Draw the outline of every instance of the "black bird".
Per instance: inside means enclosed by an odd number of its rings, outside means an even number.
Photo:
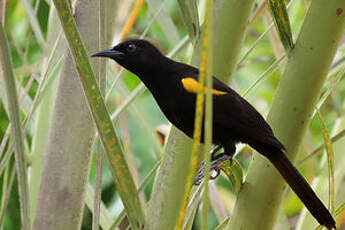
[[[285,146],[275,137],[271,128],[261,115],[243,98],[237,93],[217,78],[213,77],[213,143],[217,145],[216,149],[224,148],[224,153],[216,155],[214,150],[211,157],[212,163],[212,169],[219,171],[219,164],[223,161],[230,159],[234,154],[236,149],[235,144],[239,142],[246,143],[263,155],[272,163],[297,195],[320,224],[325,226],[329,229],[335,228],[335,222],[332,216],[302,176],[289,160],[285,154]],[[194,129],[194,123],[196,99],[196,94],[200,87],[198,80],[199,70],[189,65],[171,60],[163,55],[159,50],[146,40],[135,39],[122,42],[110,49],[103,50],[92,55],[92,57],[106,57],[112,59],[125,68],[139,77],[150,91],[168,120],[179,129],[192,138]]]

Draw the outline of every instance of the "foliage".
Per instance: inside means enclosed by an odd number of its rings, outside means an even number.
[[[22,122],[16,120],[16,125],[23,130],[23,150],[27,159],[27,175],[30,199],[38,199],[33,195],[39,188],[39,178],[48,171],[41,171],[51,129],[50,123],[59,117],[53,117],[64,63],[67,57],[67,44],[64,40],[64,33],[56,15],[53,1],[41,0],[0,0],[0,20],[5,30],[10,50],[21,118]],[[227,9],[225,4],[235,4],[243,1],[231,0],[214,1],[213,22],[214,32],[212,38],[214,43],[212,56],[227,59],[213,64],[213,70],[223,80],[232,78],[231,86],[241,94],[263,114],[267,115],[272,105],[275,93],[290,53],[285,53],[280,37],[290,49],[299,34],[310,5],[314,0],[290,1],[286,11],[291,24],[284,24],[287,34],[275,32],[271,15],[278,15],[276,11],[270,12],[269,3],[281,5],[281,1],[255,0],[248,8],[249,19],[245,17],[246,13],[231,14],[242,18],[236,21],[221,10]],[[97,99],[106,105],[102,115],[112,118],[118,145],[113,155],[122,152],[129,170],[126,175],[133,178],[142,207],[148,205],[160,174],[164,168],[159,168],[160,164],[166,164],[162,156],[166,152],[187,146],[185,137],[179,138],[175,145],[168,144],[166,149],[158,137],[157,130],[168,123],[150,94],[135,76],[111,62],[106,62],[103,72],[106,78],[100,87],[105,96]],[[145,37],[156,43],[164,53],[179,61],[190,62],[199,66],[200,46],[205,28],[204,24],[207,0],[193,1],[168,1],[150,0],[144,1],[127,0],[116,2],[117,6],[110,9],[100,5],[100,9],[107,14],[106,20],[114,27],[109,30],[111,40],[100,42],[99,49],[108,48],[106,44],[116,44],[124,37],[139,37],[144,33]],[[321,96],[316,96],[316,106],[322,116],[322,123],[313,113],[300,147],[298,161],[325,143],[327,151],[320,151],[297,166],[309,182],[321,180],[324,184],[316,186],[317,192],[326,204],[331,199],[333,212],[339,217],[338,226],[345,226],[343,207],[345,186],[344,181],[345,172],[340,165],[345,159],[341,151],[343,146],[345,84],[342,80],[345,71],[344,46],[342,40],[321,89]],[[233,213],[233,209],[242,181],[246,179],[246,173],[252,160],[251,149],[240,144],[234,165],[227,166],[224,173],[209,185],[208,199],[202,199],[203,187],[192,187],[182,229],[205,229],[204,223],[208,224],[207,229],[225,229]],[[104,151],[96,131],[92,131],[92,144],[88,143],[87,147],[91,152],[91,163],[85,162],[89,178],[83,192],[86,206],[79,211],[81,230],[91,229],[93,223],[92,214],[97,203],[97,191],[101,192],[99,225],[104,229],[126,229],[125,211],[119,194],[126,193],[119,184],[115,184],[111,173],[112,169],[106,160],[101,158],[104,167],[97,165],[97,155]],[[6,94],[8,87],[4,82],[5,71],[1,66],[0,74],[0,224],[2,229],[21,229],[21,202],[28,202],[19,193],[21,185],[15,171],[14,141],[17,135],[10,129],[11,102]],[[283,199],[283,208],[275,222],[279,229],[287,229],[294,225],[303,230],[318,227],[309,217],[300,202],[290,191]],[[246,30],[242,28],[245,40],[237,33],[233,36],[232,53],[239,53],[228,57],[229,43],[227,26],[231,23],[239,23],[250,21]],[[328,172],[334,172],[332,190],[333,197],[329,197]],[[344,20],[343,8],[336,8],[333,13]],[[208,200],[207,211],[199,212],[200,203]],[[85,0],[63,1],[72,3],[73,9]],[[30,221],[35,218],[36,211],[31,204]],[[333,140],[333,160],[326,157],[330,150]],[[95,34],[91,39],[97,41],[106,35]],[[177,173],[176,183],[184,181],[183,175]],[[168,187],[173,194],[181,191],[177,188]],[[97,77],[101,72],[94,68],[92,73]],[[176,134],[174,130],[168,139],[174,140]],[[327,162],[333,162],[332,170],[328,170]],[[279,103],[285,103],[289,98],[280,98]],[[254,204],[249,208],[261,213]],[[290,84],[299,85],[299,78]],[[61,130],[67,137],[70,130]],[[176,210],[176,218],[181,208],[177,205]],[[343,5],[345,0],[334,0]],[[71,136],[72,140],[78,141],[78,137]],[[187,35],[192,35],[192,41],[188,40]],[[91,70],[81,68],[90,74]],[[285,130],[277,130],[280,135]],[[52,215],[64,215],[59,212]],[[67,64],[75,66],[73,62]],[[131,11],[136,7],[136,12]]]

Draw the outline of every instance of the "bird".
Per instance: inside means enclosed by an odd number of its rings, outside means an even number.
[[[226,84],[212,76],[212,90],[211,88],[213,106],[212,135],[212,142],[216,147],[211,153],[211,170],[219,171],[219,164],[232,158],[236,151],[236,144],[240,142],[247,144],[268,159],[274,166],[318,222],[329,229],[336,229],[335,221],[330,213],[303,177],[286,156],[286,148],[275,136],[270,126],[255,108],[235,91]],[[140,78],[151,93],[163,113],[170,122],[189,137],[193,138],[196,101],[196,97],[199,90],[207,90],[199,84],[199,69],[187,64],[175,61],[165,56],[151,43],[144,39],[129,39],[118,44],[111,48],[94,53],[91,57],[103,57],[112,59],[120,65]],[[225,149],[223,153],[215,153],[221,148]],[[201,135],[201,143],[203,140],[203,135]],[[204,175],[199,176],[195,182]]]

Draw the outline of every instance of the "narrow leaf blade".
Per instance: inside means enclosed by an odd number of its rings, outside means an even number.
[[[289,19],[286,6],[284,0],[269,0],[269,3],[270,9],[274,18],[275,24],[278,30],[279,35],[282,43],[286,51],[288,51],[293,48],[294,44],[293,45],[293,40],[291,30]]]

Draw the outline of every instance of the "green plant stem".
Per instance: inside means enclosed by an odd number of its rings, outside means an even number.
[[[93,230],[97,230],[99,229],[101,214],[101,200],[102,182],[103,162],[104,150],[99,139],[95,137],[96,145],[98,149],[96,157],[95,187],[93,204],[92,227]],[[98,46],[98,50],[102,50],[112,40],[113,33],[107,33],[107,27],[111,32],[113,28],[113,22],[116,20],[111,20],[109,12],[109,9],[114,9],[117,5],[117,1],[108,0],[104,0],[98,2],[98,24],[99,28],[98,33],[98,39],[99,41]],[[98,77],[100,90],[103,97],[104,97],[106,85],[106,59],[99,59]],[[102,222],[104,222],[104,215],[102,218]]]
[[[25,9],[27,14],[34,33],[39,44],[43,46],[45,43],[42,31],[41,30],[39,23],[35,15],[35,12],[31,5],[31,1],[27,0],[21,0],[22,3]]]
[[[4,173],[2,177],[2,185],[1,194],[8,194],[7,193],[8,191],[12,189],[11,188],[9,182],[9,178],[10,166],[7,166]],[[7,206],[8,200],[5,195],[3,195],[1,196],[1,200],[0,221],[0,229],[3,230],[3,222],[1,218],[2,215],[3,217]],[[15,172],[15,167],[11,170]]]
[[[13,67],[11,58],[7,39],[2,24],[0,26],[0,63],[3,70],[3,74],[8,103],[9,115],[13,135],[15,144],[15,156],[17,172],[17,177],[19,190],[19,194],[22,226],[22,230],[30,229],[30,213],[29,198],[26,162],[24,145],[24,141],[22,131],[22,127],[18,102],[15,79],[13,71]]]
[[[180,41],[177,29],[171,18],[168,15],[168,14],[164,8],[160,9],[162,2],[161,0],[146,0],[147,3],[150,11],[151,11],[154,16],[155,12],[160,11],[157,17],[158,18],[157,22],[160,26],[170,44],[173,45],[177,44]]]
[[[287,154],[292,161],[294,161],[306,130],[316,102],[339,43],[344,31],[345,23],[343,9],[345,9],[345,0],[333,0],[326,3],[322,0],[313,0],[309,9],[295,47],[290,54],[288,62],[277,91],[268,119],[277,137],[287,147]],[[243,229],[247,230],[258,229],[272,229],[279,209],[279,205],[286,185],[281,177],[276,170],[265,158],[258,154],[254,154],[253,159],[249,169],[246,181],[241,190],[238,197],[233,214],[227,229]]]
[[[326,147],[324,146],[326,145],[322,144],[314,150],[304,158],[303,159],[298,161],[297,163],[300,164],[302,164],[313,157],[314,156],[318,154],[322,150]],[[343,130],[339,131],[336,135],[332,136],[331,140],[333,143],[337,142],[345,136],[345,127]]]
[[[103,230],[108,230],[111,228],[112,220],[111,216],[103,202],[100,199],[99,204],[99,224],[98,222],[99,226],[97,224],[97,228],[98,230],[100,225],[101,226]],[[96,200],[95,197],[95,192],[96,192],[93,188],[91,184],[87,184],[86,192],[85,197],[85,203],[89,209],[93,216],[94,215],[96,210],[94,208]]]
[[[329,189],[329,199],[328,208],[330,212],[330,213],[334,214],[335,210],[335,197],[334,176],[334,154],[333,147],[332,143],[330,139],[328,130],[321,113],[317,108],[317,114],[323,134],[324,140],[326,147],[328,165]]]
[[[203,230],[207,230],[208,228],[209,201],[208,197],[209,191],[209,183],[210,165],[211,157],[209,153],[210,149],[212,149],[212,122],[213,116],[212,112],[213,108],[213,102],[212,100],[213,96],[211,92],[212,87],[212,80],[213,56],[212,51],[213,31],[213,0],[208,0],[206,4],[205,27],[205,31],[203,41],[203,55],[202,59],[204,59],[205,63],[203,67],[200,64],[200,78],[204,74],[206,90],[205,100],[205,104],[204,139],[204,156],[203,156],[205,164],[204,190],[202,199],[203,203],[202,208],[201,222],[201,226]]]
[[[240,1],[236,0],[219,0],[214,3],[213,25],[214,29],[213,44],[213,53],[216,54],[213,58],[213,74],[218,78],[226,82],[230,82],[237,65],[243,42],[245,37],[250,14],[252,11],[254,0],[244,0]]]
[[[4,226],[4,221],[6,212],[10,198],[12,189],[13,187],[13,185],[15,178],[16,171],[14,166],[11,170],[10,177],[8,183],[7,185],[6,183],[7,189],[7,191],[6,192],[2,194],[3,199],[2,199],[0,215],[0,224],[1,230]],[[7,167],[8,171],[9,172],[10,167]]]
[[[0,2],[0,7],[1,17],[0,19],[3,26],[5,24],[6,12],[6,2],[7,1],[3,0]]]
[[[197,1],[195,0],[178,0],[179,6],[182,16],[184,19],[185,26],[189,29],[187,29],[190,39],[193,44],[199,39],[200,33],[200,27],[198,11],[197,5]]]
[[[138,192],[139,195],[147,186],[149,182],[153,177],[158,169],[161,163],[161,161],[159,160],[145,177],[142,181],[142,182],[139,187],[137,192]],[[119,224],[120,224],[125,217],[125,212],[123,209],[120,214],[116,217],[111,225],[111,228],[109,229],[114,229]]]

